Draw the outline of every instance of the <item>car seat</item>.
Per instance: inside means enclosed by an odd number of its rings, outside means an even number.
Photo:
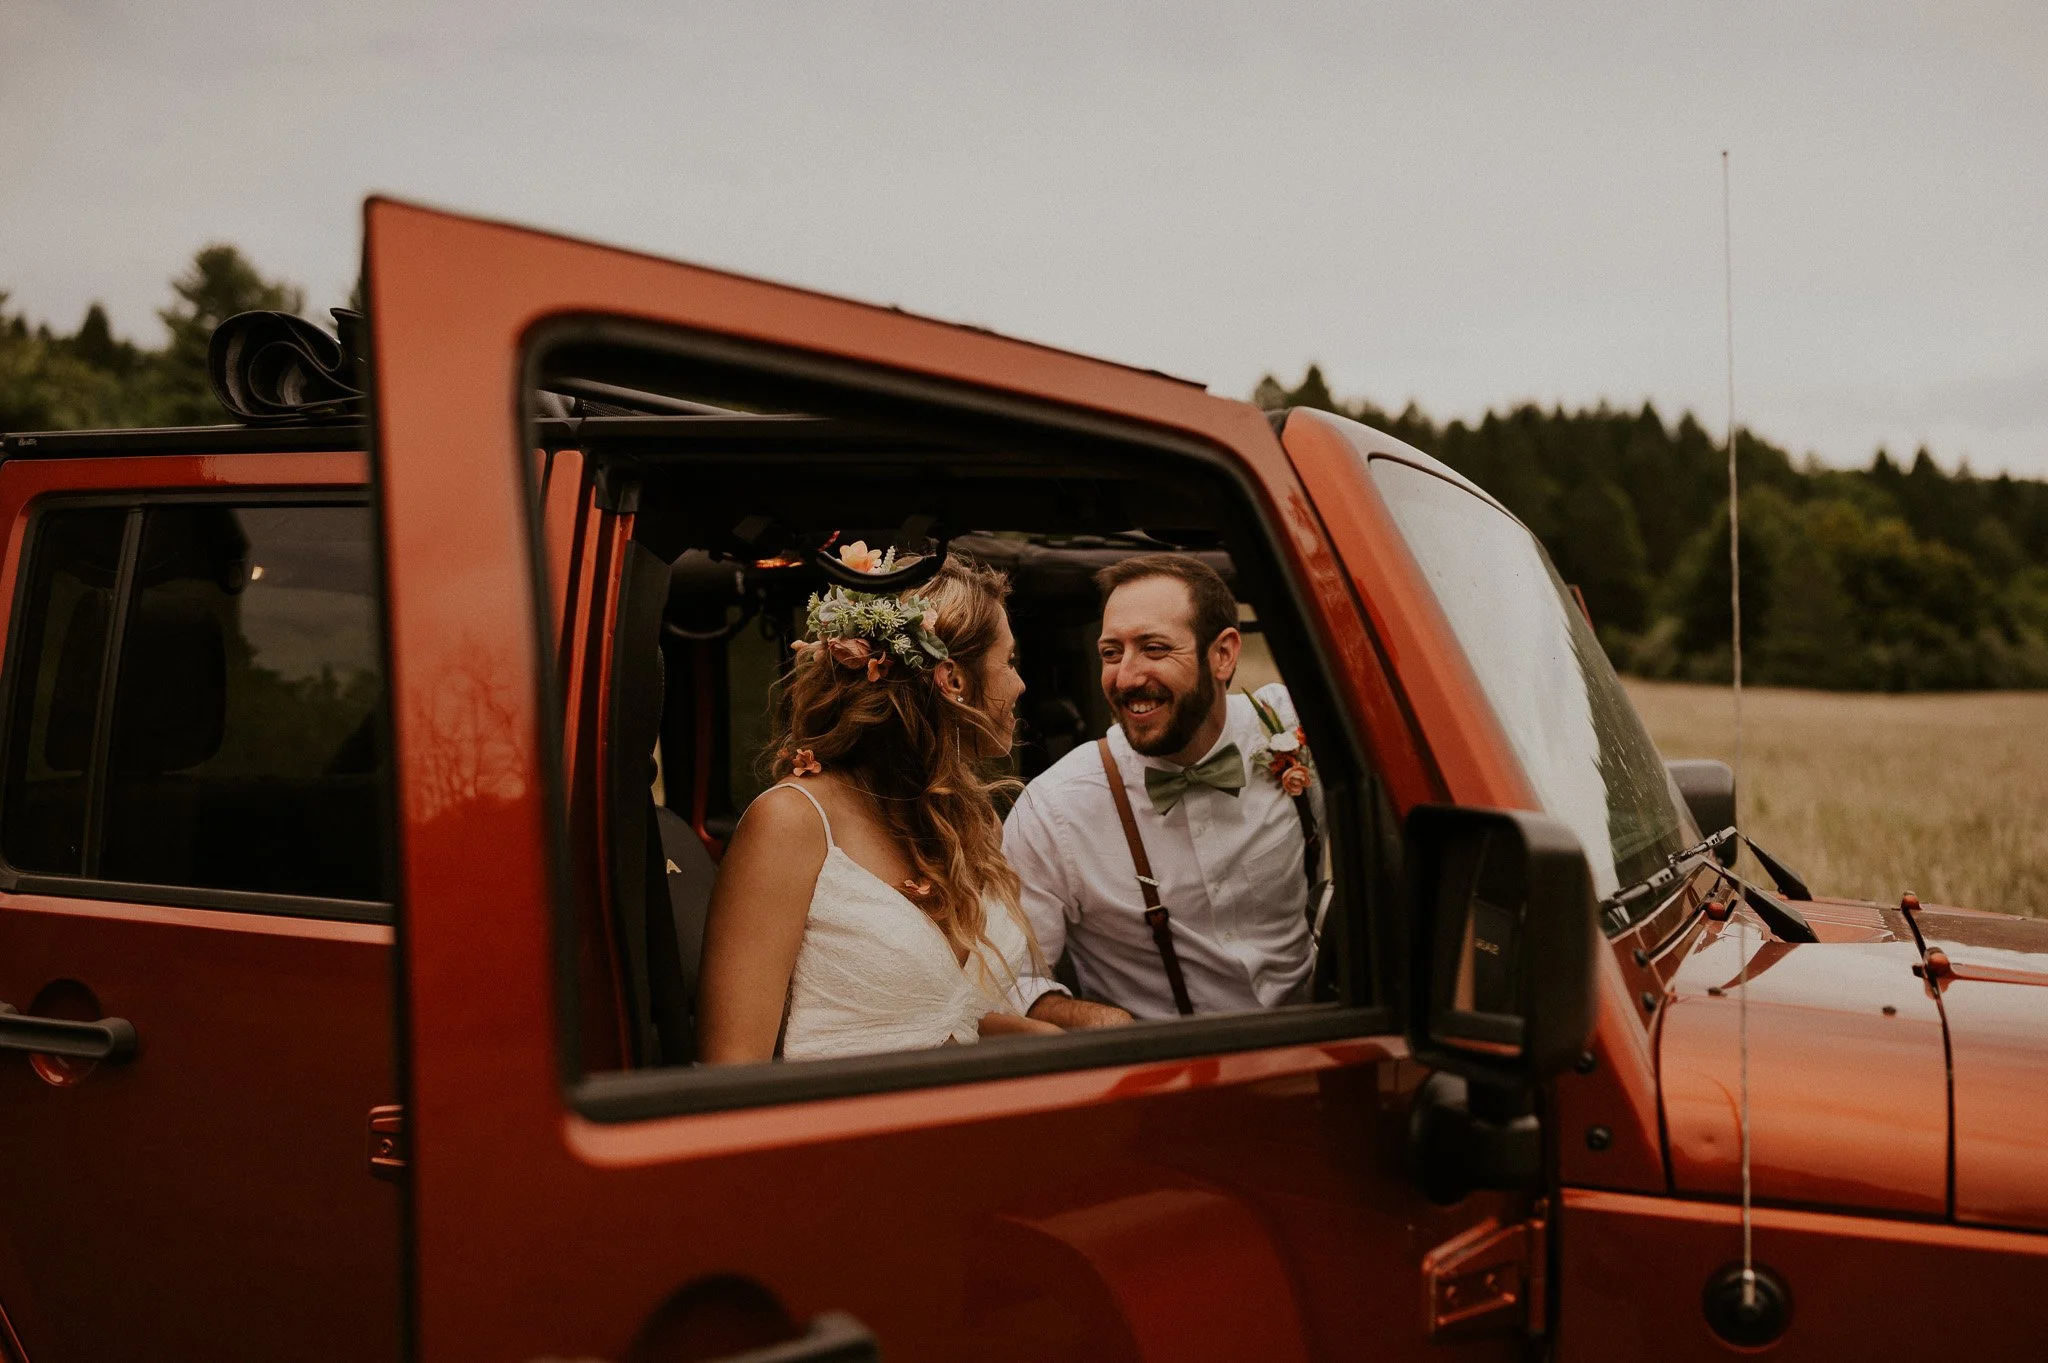
[[[668,692],[660,633],[669,584],[669,565],[637,542],[629,546],[616,625],[608,795],[611,810],[614,901],[638,1066],[692,1064],[696,1055],[694,1017],[704,924],[717,867],[708,850],[684,820],[654,799],[655,754]]]

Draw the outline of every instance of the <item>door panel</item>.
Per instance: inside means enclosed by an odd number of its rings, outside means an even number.
[[[102,1015],[128,1019],[139,1037],[135,1058],[52,1083],[20,1052],[0,1052],[0,1102],[7,1155],[0,1162],[0,1218],[9,1251],[0,1258],[0,1296],[34,1363],[135,1359],[357,1359],[397,1355],[399,1189],[372,1177],[367,1166],[367,1112],[393,1100],[389,927],[0,893],[0,999],[28,1013],[36,999],[93,997]]]
[[[828,1309],[847,1309],[875,1332],[889,1358],[1207,1359],[1356,1357],[1367,1340],[1377,1356],[1503,1357],[1501,1340],[1475,1340],[1458,1349],[1420,1344],[1419,1256],[1473,1221],[1473,1206],[1433,1209],[1410,1191],[1398,1167],[1409,1089],[1421,1073],[1376,1043],[1349,1043],[1320,1053],[1272,1052],[836,1102],[838,1110],[711,1114],[603,1129],[572,1118],[571,1143],[587,1165],[559,1199],[589,1228],[572,1265],[553,1264],[549,1300],[505,1305],[532,1339],[560,1327],[566,1287],[593,1334],[549,1345],[619,1358],[636,1328],[673,1288],[717,1272],[769,1285],[798,1320]]]
[[[562,721],[540,622],[585,608],[535,580],[532,467],[515,398],[525,336],[551,317],[605,315],[801,349],[820,364],[858,362],[1149,425],[1227,453],[1262,491],[1354,715],[1372,715],[1363,679],[1379,666],[1316,519],[1260,414],[1172,380],[851,303],[376,200],[367,209],[367,269],[376,333],[379,489],[383,501],[404,827],[402,871],[414,1167],[416,1321],[424,1358],[622,1357],[647,1321],[665,1338],[702,1338],[749,1301],[797,1320],[847,1310],[874,1331],[890,1359],[976,1357],[1241,1358],[1256,1339],[1265,1357],[1509,1357],[1513,1337],[1427,1346],[1418,1265],[1431,1248],[1506,1204],[1479,1196],[1448,1212],[1425,1206],[1400,1172],[1406,1102],[1419,1075],[1388,1036],[636,1121],[592,1121],[569,1108],[558,1038],[557,884],[580,860],[561,846]]]

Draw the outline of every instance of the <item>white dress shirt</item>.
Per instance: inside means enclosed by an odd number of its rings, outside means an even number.
[[[1246,783],[1236,795],[1205,786],[1192,786],[1168,814],[1159,814],[1145,791],[1145,769],[1178,770],[1172,763],[1136,754],[1118,726],[1107,734],[1164,904],[1191,1002],[1197,1014],[1245,1011],[1307,1001],[1313,960],[1303,865],[1304,835],[1294,803],[1255,756],[1268,736],[1246,696],[1230,695],[1224,732],[1201,761],[1233,742],[1246,764]],[[1177,1016],[1158,947],[1145,920],[1142,891],[1095,743],[1078,746],[1028,785],[1005,823],[1005,853],[1022,880],[1022,901],[1047,962],[1069,955],[1083,995],[1122,1006],[1139,1018]],[[1257,693],[1290,729],[1298,721],[1286,689],[1275,683]],[[1025,1008],[1055,984],[1036,978],[1018,990]],[[1322,818],[1320,787],[1310,787],[1317,820]]]

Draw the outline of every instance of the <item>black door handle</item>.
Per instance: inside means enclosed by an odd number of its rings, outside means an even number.
[[[61,1057],[117,1063],[131,1059],[137,1048],[137,1035],[134,1026],[123,1018],[104,1018],[95,1022],[82,1022],[21,1014],[8,1005],[0,1002],[0,1048]]]
[[[724,1356],[711,1363],[879,1363],[881,1357],[878,1344],[870,1331],[851,1315],[835,1311],[823,1313],[813,1318],[803,1337],[784,1343]]]

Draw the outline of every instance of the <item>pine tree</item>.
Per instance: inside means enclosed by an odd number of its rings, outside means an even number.
[[[90,305],[78,331],[69,342],[73,354],[84,363],[123,378],[133,375],[141,359],[141,352],[133,343],[113,337],[108,316],[102,304],[96,301]]]
[[[180,301],[158,313],[170,333],[170,343],[158,359],[157,418],[166,424],[207,424],[222,421],[226,414],[212,395],[206,372],[207,353],[213,331],[224,319],[245,311],[268,310],[298,313],[304,309],[304,291],[296,286],[264,279],[235,246],[218,243],[200,249],[186,273],[171,284]]]
[[[1307,407],[1334,412],[1342,412],[1330,390],[1318,365],[1311,364],[1299,385],[1286,395],[1282,405]]]

